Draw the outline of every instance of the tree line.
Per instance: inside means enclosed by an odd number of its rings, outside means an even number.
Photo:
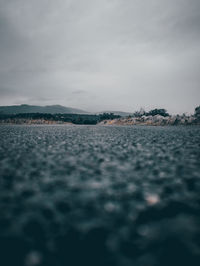
[[[6,114],[0,113],[0,122],[4,122],[15,123],[23,119],[25,121],[23,122],[34,120],[41,120],[48,121],[65,123],[66,122],[76,124],[83,124],[94,125],[104,120],[110,120],[119,118],[122,116],[116,115],[113,113],[91,114],[65,114],[57,113],[59,114],[41,113],[30,113],[10,114]],[[134,112],[130,117],[134,117],[151,116],[159,115],[164,117],[168,117],[171,115],[164,109],[157,109],[157,108],[151,110],[147,112],[143,109],[139,111]],[[195,108],[194,114],[192,115],[195,119],[195,121],[199,123],[200,121],[200,105]],[[184,113],[182,116],[185,117]],[[179,115],[176,116],[179,117]]]
[[[120,118],[120,116],[113,113],[105,113],[97,115],[83,114],[59,114],[39,113],[22,113],[18,114],[0,114],[0,121],[6,121],[10,120],[11,122],[15,120],[15,121],[24,119],[25,120],[39,120],[63,122],[67,122],[75,124],[83,124],[94,125],[104,120],[106,120]]]

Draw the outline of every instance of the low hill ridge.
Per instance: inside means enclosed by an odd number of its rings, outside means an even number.
[[[10,114],[29,113],[51,113],[49,114],[63,113],[85,114],[89,113],[83,110],[69,107],[67,107],[60,105],[51,105],[43,106],[31,105],[23,104],[21,105],[4,106],[0,106],[0,113],[3,114]]]

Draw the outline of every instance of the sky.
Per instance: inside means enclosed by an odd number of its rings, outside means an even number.
[[[200,105],[200,0],[16,0],[0,0],[0,105],[27,104],[47,105],[56,104],[79,108],[88,111],[117,110],[132,112],[142,108],[149,110],[155,108],[165,108],[171,113],[193,113],[196,106]]]

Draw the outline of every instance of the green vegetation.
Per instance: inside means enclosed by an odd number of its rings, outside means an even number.
[[[195,112],[194,115],[197,120],[200,120],[200,106],[199,106],[195,108]]]
[[[165,109],[154,109],[146,113],[146,116],[150,116],[151,114],[151,116],[160,115],[164,117],[170,116],[169,115]]]
[[[141,107],[140,111],[137,111],[133,113],[133,117],[149,116],[153,116],[158,115],[165,117],[169,116],[169,113],[164,109],[153,109],[148,112],[147,112],[143,109]]]
[[[17,123],[23,120],[24,122],[25,123],[34,120],[40,120],[52,122],[70,123],[77,124],[83,124],[94,125],[106,119],[107,120],[111,119],[120,118],[121,117],[112,113],[106,113],[98,115],[78,114],[59,114],[39,113],[22,113],[20,114],[0,114],[0,122],[11,123]]]
[[[101,122],[104,124],[118,124],[131,125],[135,124],[156,125],[200,125],[200,106],[196,107],[193,115],[188,115],[184,114],[180,115],[171,115],[164,109],[153,109],[147,112],[143,109],[123,118],[119,115],[115,115],[114,113],[92,114],[87,114],[55,113],[57,114],[49,113],[16,113],[10,114],[0,113],[0,123],[3,124],[7,123],[12,124],[59,124],[70,123],[80,125],[95,125]]]

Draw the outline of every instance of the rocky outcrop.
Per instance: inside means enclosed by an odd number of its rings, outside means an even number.
[[[121,118],[110,120],[105,120],[100,123],[102,125],[150,125],[155,126],[174,125],[189,125],[200,124],[194,116],[189,116],[181,115],[183,116],[178,115],[170,116],[165,117],[160,115],[150,116],[146,116],[144,115],[140,117],[133,117]]]

